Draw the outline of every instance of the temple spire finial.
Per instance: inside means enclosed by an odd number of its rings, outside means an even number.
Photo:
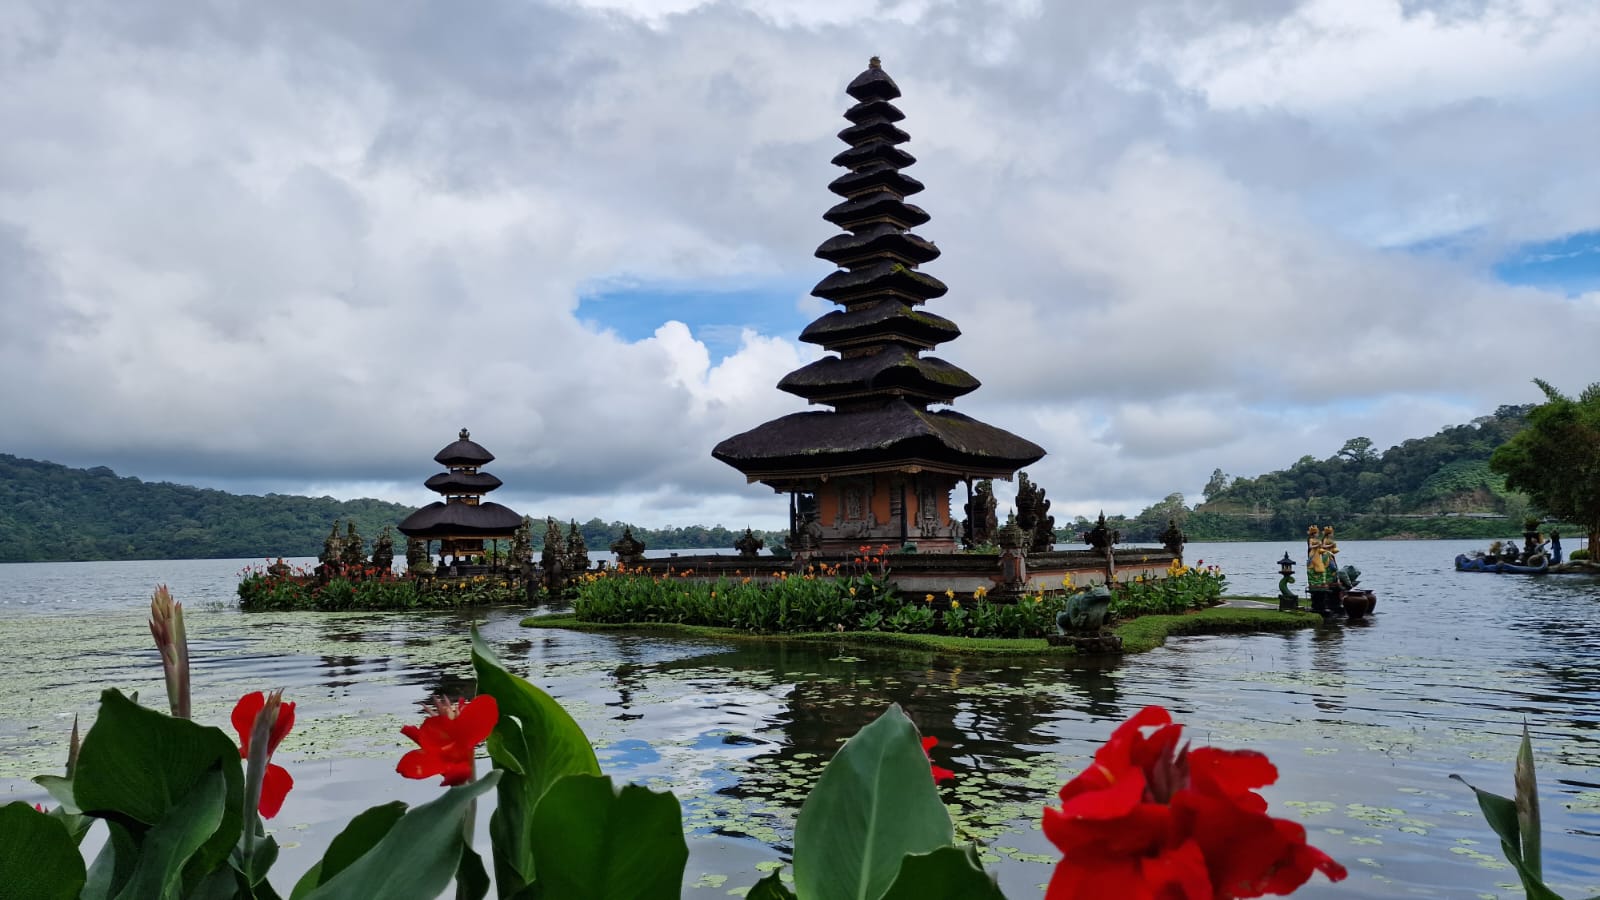
[[[458,439],[461,440],[468,440],[470,437],[470,432],[466,427],[460,428]]]
[[[881,69],[881,59],[875,55],[869,58],[868,67],[872,69]]]

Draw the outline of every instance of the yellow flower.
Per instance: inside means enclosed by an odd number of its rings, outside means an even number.
[[[948,589],[944,592],[947,599],[954,600],[955,593],[952,589]]]
[[[1071,573],[1068,573],[1062,580],[1063,587],[1071,588],[1073,582],[1073,577]]]
[[[930,593],[925,595],[925,602],[930,603],[935,599],[933,594]]]
[[[1038,604],[1042,602],[1043,598],[1042,593],[1041,595],[1037,595],[1034,599],[1035,604]]]
[[[959,609],[960,605],[959,600],[951,599],[950,603],[952,609]]]
[[[981,599],[985,597],[987,592],[985,588],[979,587],[974,590],[974,598]]]
[[[857,589],[854,587],[849,587],[849,595],[853,597],[857,595]]]

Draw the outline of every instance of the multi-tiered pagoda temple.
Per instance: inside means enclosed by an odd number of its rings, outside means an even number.
[[[426,541],[440,540],[440,558],[448,555],[461,559],[483,554],[485,540],[510,539],[523,520],[519,514],[498,503],[483,501],[482,496],[502,486],[500,478],[479,469],[496,458],[481,445],[471,440],[469,431],[462,427],[457,440],[438,452],[433,459],[449,470],[426,479],[425,486],[446,499],[426,505],[409,516],[397,526],[406,537]]]
[[[823,216],[846,231],[822,243],[815,254],[840,268],[815,286],[811,294],[841,306],[807,326],[799,339],[820,345],[832,354],[785,376],[777,387],[833,409],[787,415],[720,442],[712,455],[777,491],[791,493],[792,534],[823,553],[850,553],[862,544],[917,542],[919,551],[954,551],[960,539],[950,506],[954,485],[984,478],[1006,478],[1045,455],[1041,447],[1014,434],[950,410],[929,410],[979,388],[978,380],[959,367],[925,353],[961,334],[954,322],[921,309],[926,302],[946,294],[946,285],[917,268],[941,255],[932,243],[908,231],[929,221],[929,214],[904,200],[924,185],[901,171],[916,160],[900,147],[910,136],[895,124],[905,116],[891,103],[901,92],[876,59],[845,89],[858,102],[844,114],[851,124],[838,134],[849,146],[832,161],[848,170],[828,187],[844,199]]]

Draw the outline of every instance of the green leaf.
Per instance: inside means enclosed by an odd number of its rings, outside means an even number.
[[[304,895],[305,900],[365,900],[369,898],[434,900],[450,883],[458,867],[464,842],[463,825],[476,797],[496,786],[500,773],[492,771],[474,782],[447,789],[441,797],[407,811],[366,853]]]
[[[456,877],[457,887],[456,900],[481,900],[486,896],[491,885],[487,871],[479,854],[469,846],[464,846]]]
[[[591,743],[570,715],[548,694],[508,671],[474,628],[472,657],[479,693],[495,697],[501,716],[488,741],[489,753],[497,768],[503,770],[497,794],[497,806],[490,823],[496,884],[500,897],[511,897],[535,880],[534,850],[529,837],[530,824],[541,798],[553,783],[566,775],[601,775]]]
[[[87,871],[86,881],[81,896],[85,900],[105,900],[114,894],[126,880],[136,863],[138,851],[137,844],[126,826],[118,820],[110,819],[105,822],[108,834],[106,842]]]
[[[30,804],[19,801],[0,806],[0,900],[75,900],[86,882],[86,869],[76,843],[61,820],[35,810]]]
[[[535,812],[530,833],[540,896],[565,900],[676,900],[680,895],[688,853],[678,801],[672,793],[658,793],[630,783],[617,792],[608,776],[571,775],[556,782],[546,793]]]
[[[32,778],[33,782],[44,788],[65,812],[74,814],[82,812],[76,804],[71,779],[60,776],[50,775],[42,775]]]
[[[1523,734],[1514,770],[1515,804],[1524,865],[1533,878],[1542,880],[1542,844],[1539,803],[1537,792],[1537,783],[1529,733],[1525,722]]]
[[[366,809],[356,816],[346,826],[331,842],[323,857],[296,885],[291,894],[291,900],[298,900],[320,884],[329,880],[370,850],[387,834],[406,812],[408,806],[399,800]]]
[[[220,764],[208,771],[199,783],[172,808],[163,820],[148,830],[141,843],[139,855],[128,880],[116,896],[130,900],[163,900],[179,897],[183,868],[216,831],[223,819],[226,783]]]
[[[794,893],[781,881],[778,872],[774,871],[754,885],[745,896],[745,900],[797,900]]]
[[[909,854],[903,858],[898,877],[880,900],[1005,900],[994,876],[984,870],[977,856],[976,849],[970,846],[962,847],[944,847],[927,854]]]
[[[220,730],[144,708],[112,689],[103,692],[96,721],[83,740],[72,786],[75,801],[86,815],[152,826],[161,822],[189,796],[214,767],[220,766],[225,786],[222,821],[195,856],[197,869],[208,871],[225,860],[242,833],[243,776],[237,746]],[[144,829],[130,823],[130,835],[138,841]]]
[[[1544,885],[1541,879],[1533,875],[1523,857],[1516,804],[1511,799],[1476,788],[1456,774],[1450,777],[1462,782],[1474,791],[1486,821],[1501,840],[1502,852],[1517,871],[1529,900],[1562,900],[1559,896]]]
[[[929,852],[953,843],[953,825],[935,787],[916,727],[897,705],[893,706],[847,741],[825,769],[800,810],[795,830],[794,863],[796,893],[808,900],[877,900],[893,884],[906,854]]]

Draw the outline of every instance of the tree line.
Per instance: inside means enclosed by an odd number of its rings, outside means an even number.
[[[143,559],[316,557],[331,526],[336,520],[353,521],[361,534],[376,535],[414,512],[411,506],[372,499],[344,500],[276,494],[248,495],[120,476],[107,467],[82,469],[0,453],[0,562],[69,561]],[[730,548],[741,533],[721,526],[691,526],[657,529],[632,526],[633,534],[652,548]],[[579,525],[590,547],[602,551],[621,536],[628,524],[593,518]],[[778,535],[768,535],[769,547]]]

